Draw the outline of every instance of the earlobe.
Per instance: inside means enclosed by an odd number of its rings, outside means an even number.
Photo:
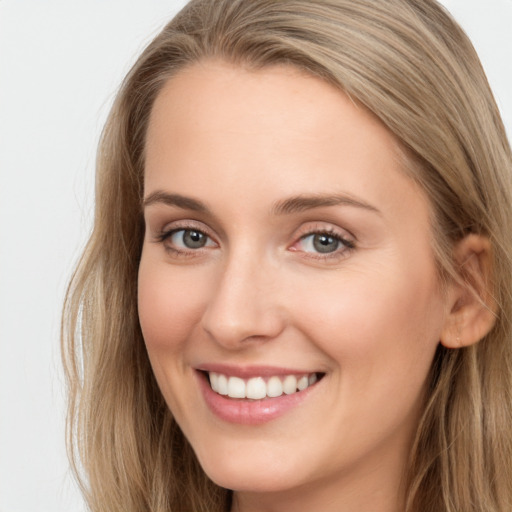
[[[492,294],[492,249],[488,237],[481,235],[471,234],[456,243],[453,254],[454,264],[458,277],[449,284],[447,309],[448,307],[448,314],[445,325],[441,334],[441,343],[448,348],[459,348],[472,345],[481,340],[493,327],[496,319],[496,303]]]

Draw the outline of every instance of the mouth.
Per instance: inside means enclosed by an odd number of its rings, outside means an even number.
[[[292,373],[279,375],[258,375],[247,378],[240,377],[212,371],[202,371],[210,387],[213,392],[224,397],[235,399],[262,400],[280,397],[284,395],[293,395],[304,391],[313,386],[322,379],[325,374],[320,372],[297,374]]]
[[[316,393],[316,389],[327,373],[311,372],[264,366],[242,367],[236,367],[219,364],[208,364],[196,369],[199,386],[207,406],[216,417],[225,422],[250,426],[260,425],[286,415],[291,411],[300,408],[302,404],[310,402],[309,397]]]

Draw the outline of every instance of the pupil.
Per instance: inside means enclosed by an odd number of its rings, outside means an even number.
[[[338,247],[338,239],[332,236],[327,235],[323,234],[318,234],[314,236],[313,243],[315,250],[321,253],[327,253],[335,251]]]
[[[200,232],[191,230],[186,230],[183,235],[183,242],[188,248],[192,248],[194,249],[203,247],[206,243],[206,238],[204,234]]]

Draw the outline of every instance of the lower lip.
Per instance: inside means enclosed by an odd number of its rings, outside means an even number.
[[[256,425],[265,423],[275,419],[283,415],[295,407],[299,406],[310,394],[316,385],[299,392],[289,395],[284,394],[278,397],[258,400],[240,399],[235,399],[220,395],[212,390],[206,376],[202,372],[197,372],[199,377],[200,387],[207,405],[214,414],[221,419],[227,422],[246,425]]]

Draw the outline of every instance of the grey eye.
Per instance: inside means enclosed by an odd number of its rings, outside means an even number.
[[[327,255],[333,253],[342,253],[346,249],[350,249],[352,246],[350,242],[335,234],[327,232],[324,233],[320,232],[318,233],[311,233],[302,237],[300,240],[299,245],[300,250],[306,253]]]
[[[200,231],[192,229],[181,229],[174,232],[171,237],[171,241],[176,247],[190,249],[198,249],[202,248],[206,246],[208,242],[208,236]]]
[[[311,235],[312,239],[312,245],[315,250],[320,253],[328,253],[336,251],[340,245],[340,240],[336,237],[326,234],[315,234]]]

